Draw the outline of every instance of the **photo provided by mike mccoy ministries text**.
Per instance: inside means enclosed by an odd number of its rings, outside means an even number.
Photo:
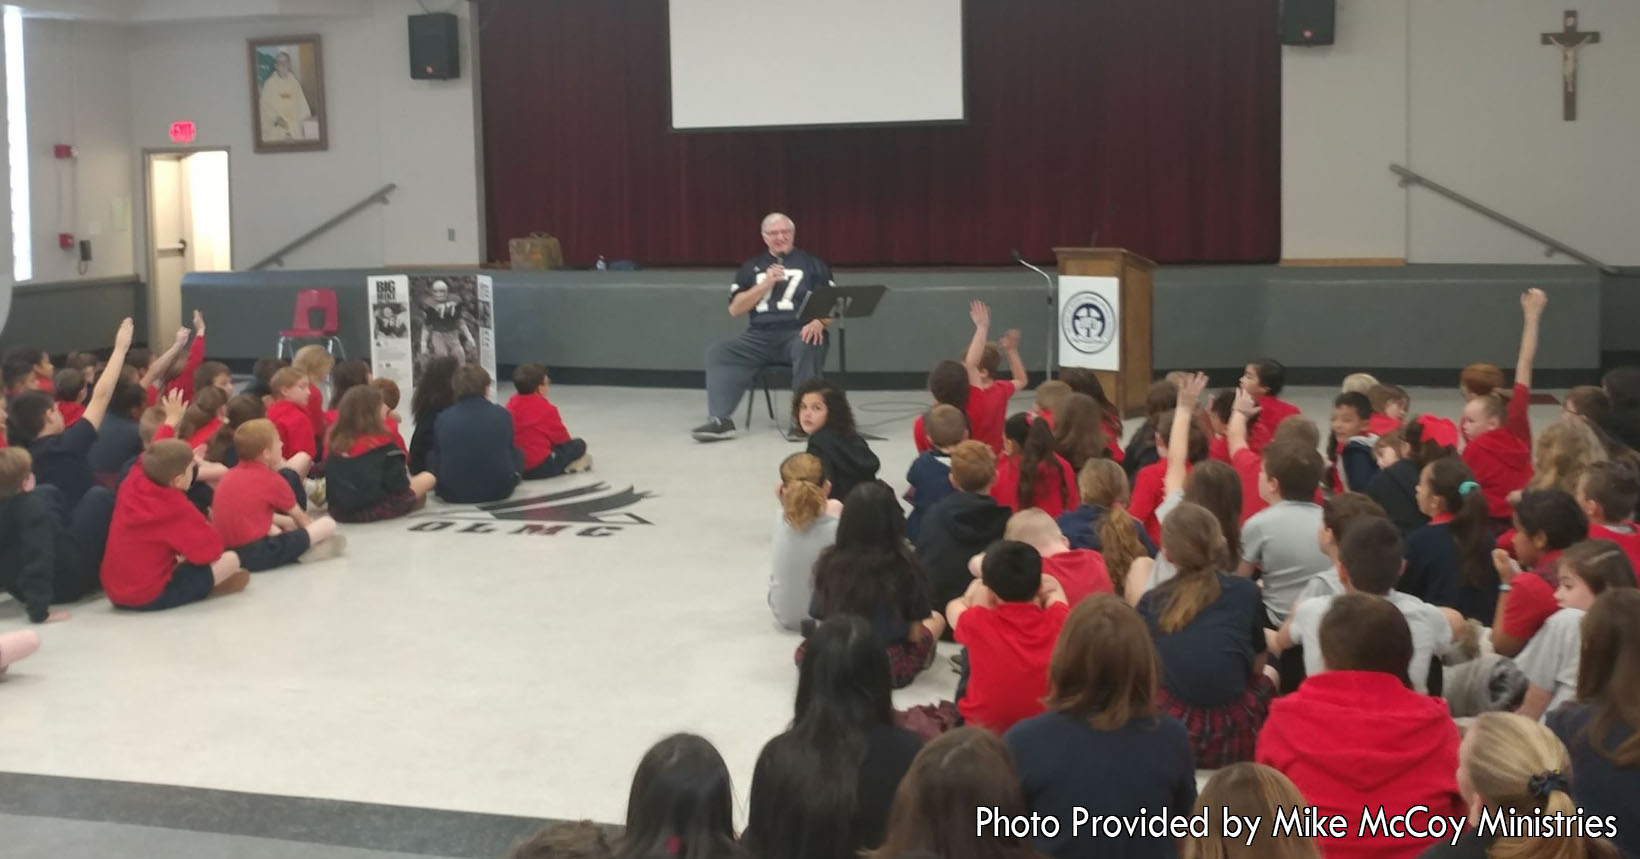
[[[975,817],[979,837],[1034,837],[1149,838],[1219,837],[1242,840],[1249,846],[1263,838],[1312,837],[1316,839],[1378,837],[1446,840],[1454,844],[1470,825],[1466,816],[1437,814],[1422,805],[1397,813],[1378,806],[1364,807],[1358,815],[1325,814],[1315,807],[1280,807],[1271,818],[1233,814],[1227,809],[1202,809],[1191,815],[1175,814],[1166,809],[1153,813],[1143,808],[1138,815],[1116,816],[1096,815],[1078,806],[1069,821],[1037,813],[1009,816],[994,807],[977,807]],[[1509,810],[1485,809],[1474,827],[1482,837],[1575,837],[1614,838],[1618,832],[1616,816],[1545,814],[1522,814]]]

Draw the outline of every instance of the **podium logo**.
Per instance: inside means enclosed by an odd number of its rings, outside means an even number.
[[[1076,293],[1065,304],[1061,312],[1061,328],[1066,341],[1079,352],[1090,355],[1098,354],[1108,348],[1115,340],[1117,329],[1117,318],[1115,309],[1105,297],[1095,292],[1085,291]]]

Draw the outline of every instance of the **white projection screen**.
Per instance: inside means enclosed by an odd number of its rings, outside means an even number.
[[[962,56],[962,0],[669,0],[672,128],[690,130],[962,121],[965,117]]]

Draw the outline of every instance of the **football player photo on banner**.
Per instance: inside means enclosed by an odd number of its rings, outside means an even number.
[[[1113,371],[1120,370],[1120,279],[1107,276],[1064,276],[1059,276],[1058,350],[1060,366]]]
[[[371,319],[371,367],[373,377],[390,379],[400,387],[404,402],[408,402],[414,379],[412,345],[410,335],[410,300],[409,277],[402,275],[369,277],[367,285]]]
[[[484,367],[494,380],[495,373],[493,288],[490,278],[467,275],[411,275],[407,277],[409,293],[409,335],[414,383],[418,383],[429,362],[438,357],[452,357],[459,365],[476,364]]]

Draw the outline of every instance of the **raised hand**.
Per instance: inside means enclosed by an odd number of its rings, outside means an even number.
[[[1233,411],[1240,413],[1250,418],[1257,414],[1260,410],[1256,399],[1243,388],[1237,387],[1233,407]]]
[[[1005,352],[1017,352],[1020,340],[1020,333],[1018,329],[1009,329],[999,340],[999,346]]]
[[[177,331],[174,337],[174,347],[180,347],[187,342],[190,333],[190,329],[186,327],[180,327]]]
[[[174,427],[179,423],[185,412],[186,408],[181,390],[172,389],[165,394],[160,403],[165,413],[165,423]]]
[[[970,309],[970,317],[975,326],[981,328],[988,328],[990,321],[990,313],[988,305],[984,301],[976,300],[971,302]]]
[[[1188,407],[1193,409],[1198,403],[1208,384],[1208,378],[1205,374],[1198,372],[1190,375],[1178,388],[1177,403],[1180,407]]]
[[[123,319],[117,332],[115,340],[115,348],[121,350],[128,349],[132,340],[134,329],[134,323],[130,317]]]
[[[202,312],[196,309],[193,314],[193,325],[195,333],[201,337],[205,336],[206,330],[206,324]]]
[[[1521,302],[1523,314],[1528,317],[1537,317],[1541,315],[1546,307],[1548,301],[1546,293],[1542,290],[1534,287],[1527,290],[1521,295]]]

